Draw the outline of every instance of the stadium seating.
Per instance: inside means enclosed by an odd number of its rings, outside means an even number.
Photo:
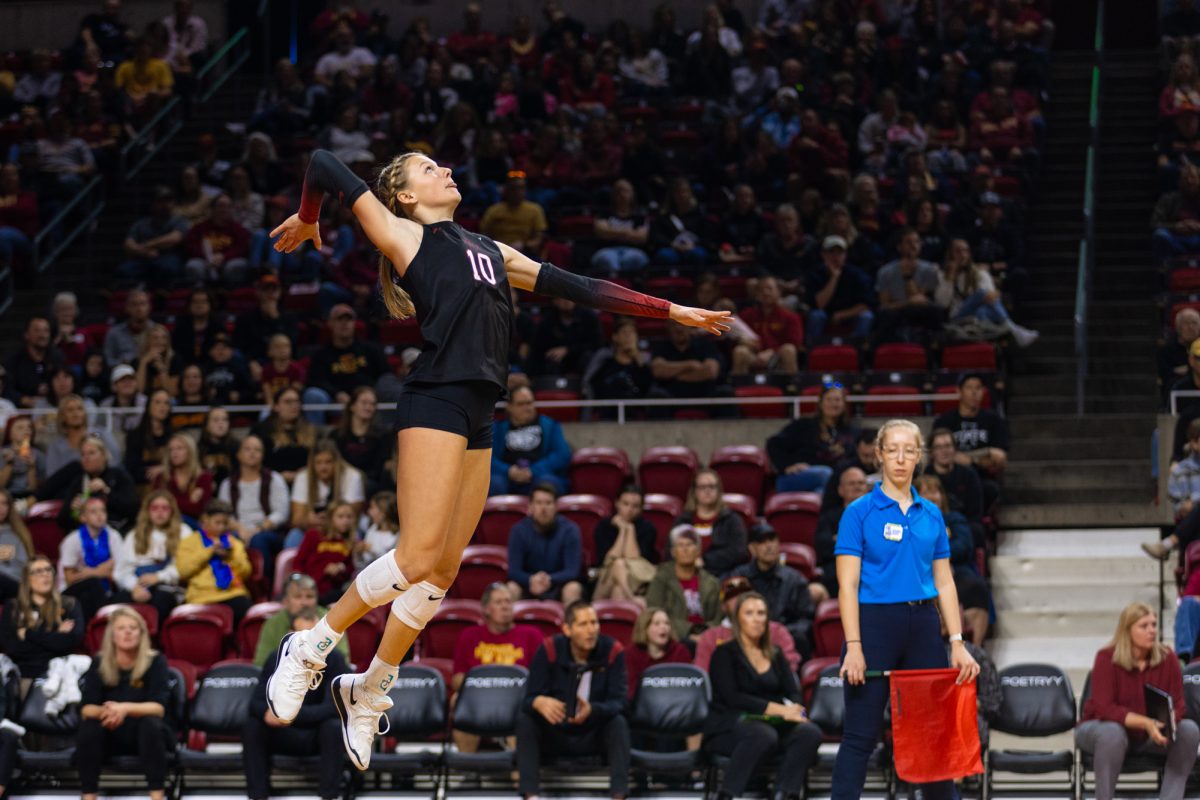
[[[695,473],[700,465],[697,455],[691,448],[684,446],[653,446],[647,448],[643,453],[638,466],[639,482],[645,493],[666,494],[682,499],[687,497]]]
[[[998,715],[989,723],[992,730],[1019,737],[1031,738],[1048,736],[1072,730],[1076,723],[1076,704],[1069,677],[1060,668],[1046,664],[1015,664],[1000,670],[999,676],[1002,700]],[[1070,776],[1072,797],[1076,796],[1076,752],[1072,750],[989,749],[985,756],[985,796],[991,795],[996,789],[995,772],[1029,775],[1066,771]]]
[[[553,600],[518,600],[513,604],[514,621],[520,624],[530,625],[539,629],[545,636],[549,637],[561,633],[564,621],[562,604]]]
[[[747,530],[753,526],[757,519],[757,505],[753,499],[747,495],[731,493],[727,493],[723,495],[723,500],[728,507],[740,515]],[[707,542],[709,537],[705,537]]]
[[[477,600],[452,599],[447,597],[442,603],[434,617],[428,622],[419,639],[419,653],[421,657],[442,658],[453,658],[455,645],[462,630],[470,626],[484,624],[483,613]]]
[[[266,621],[284,608],[281,603],[269,601],[257,603],[251,607],[241,621],[236,632],[238,654],[240,658],[252,660],[255,652],[262,628]]]
[[[811,699],[821,674],[830,667],[840,667],[841,661],[841,656],[826,656],[822,657],[814,657],[804,661],[801,665],[799,676],[803,700],[806,705],[811,705]]]
[[[180,763],[185,773],[196,771],[211,772],[241,771],[242,766],[241,753],[225,747],[209,751],[209,745],[220,743],[239,743],[253,693],[258,690],[258,683],[261,670],[246,660],[231,660],[215,663],[200,681],[188,718],[187,738],[179,755]]]
[[[372,755],[369,771],[402,774],[440,773],[442,744],[430,738],[445,732],[447,721],[447,688],[444,678],[438,670],[423,664],[401,664],[388,694],[394,705],[387,711],[388,727],[387,735],[377,738],[377,752]],[[407,744],[403,749],[397,747],[400,743]]]
[[[579,448],[573,453],[569,469],[569,479],[571,487],[577,492],[597,495],[614,500],[622,486],[630,480],[630,463],[627,454],[618,448],[592,446]]]
[[[483,737],[501,738],[515,735],[517,717],[524,699],[528,671],[521,666],[486,665],[473,668],[467,674],[457,697],[453,711],[452,728]],[[484,772],[508,772],[514,768],[516,754],[511,750],[464,753],[453,749],[445,752],[446,767],[455,771],[479,773]]]
[[[641,611],[642,606],[636,602],[624,600],[594,600],[592,604],[599,620],[601,633],[612,637],[618,641],[625,647],[630,647],[632,640],[634,626]]]
[[[731,445],[715,449],[709,460],[709,467],[717,472],[725,492],[745,495],[753,499],[756,507],[762,504],[766,484],[766,478],[769,467],[769,461],[764,450],[756,445]]]
[[[447,597],[478,600],[488,585],[507,580],[508,562],[507,548],[496,545],[473,544],[464,549],[458,576],[447,592]]]
[[[778,532],[781,542],[795,542],[815,546],[815,533],[821,506],[821,495],[811,492],[782,492],[771,496],[764,507],[764,516],[768,524]]]
[[[185,604],[176,607],[161,625],[160,640],[164,654],[169,658],[187,661],[195,665],[200,674],[205,674],[210,667],[224,658],[226,650],[226,643],[233,634],[233,613],[231,607],[221,604],[208,605],[194,604]]]
[[[677,741],[700,732],[709,713],[711,690],[707,673],[691,664],[657,664],[645,670],[636,689],[630,715],[630,727],[633,732],[652,741],[665,739]],[[702,751],[685,749],[666,752],[635,747],[631,751],[631,765],[635,771],[654,775],[687,773],[701,766]]]
[[[841,650],[844,640],[844,634],[841,623],[840,608],[837,599],[830,599],[821,602],[816,609],[812,630],[815,647],[814,651],[817,656],[840,656]]]
[[[64,537],[57,520],[62,507],[62,502],[58,500],[36,502],[26,511],[25,520],[35,551],[58,563],[60,543]]]
[[[298,548],[289,548],[282,550],[275,558],[275,573],[273,583],[271,599],[278,599],[282,598],[284,587],[288,578],[292,573],[292,567]]]
[[[597,524],[613,516],[613,503],[607,497],[589,494],[568,494],[560,497],[558,501],[558,513],[573,522],[580,528],[585,564],[590,564],[595,555],[594,532]]]
[[[345,634],[350,653],[349,661],[357,668],[364,669],[370,664],[378,648],[386,626],[390,610],[390,604],[373,608],[347,628]]]
[[[521,495],[497,495],[488,498],[472,541],[476,544],[507,546],[509,534],[513,526],[528,515],[529,498]]]
[[[677,497],[663,494],[647,494],[644,499],[643,516],[655,527],[657,535],[656,546],[661,553],[666,553],[669,533],[675,521],[683,511],[683,501]]]
[[[786,565],[796,569],[810,582],[820,576],[820,570],[816,562],[817,556],[814,548],[807,544],[796,542],[780,542],[780,551]]]

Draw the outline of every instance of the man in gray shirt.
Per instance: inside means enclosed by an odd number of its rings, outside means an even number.
[[[146,333],[155,323],[150,320],[151,310],[151,301],[148,292],[135,288],[128,293],[126,301],[126,320],[110,328],[106,335],[104,345],[104,354],[106,363],[111,366],[122,364],[133,364],[138,357]]]
[[[931,300],[939,280],[939,268],[933,263],[918,259],[922,241],[919,234],[914,228],[906,228],[901,231],[897,247],[900,257],[884,265],[876,275],[876,290],[879,302],[879,311],[877,316],[876,341],[882,343],[896,340],[899,327],[905,326],[933,331],[940,330],[945,312]]]

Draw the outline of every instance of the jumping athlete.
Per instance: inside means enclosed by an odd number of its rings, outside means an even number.
[[[376,199],[365,183],[327,151],[313,153],[305,178],[300,210],[271,232],[277,250],[290,253],[308,239],[321,246],[318,220],[323,197],[330,193],[351,209],[380,254],[380,285],[389,314],[399,319],[416,315],[425,344],[398,401],[397,495],[402,534],[394,551],[367,565],[327,615],[311,630],[290,633],[281,640],[277,666],[266,689],[272,713],[287,724],[295,718],[306,692],[319,686],[327,657],[349,626],[373,608],[391,602],[391,612],[378,652],[365,672],[335,677],[330,688],[340,715],[346,751],[358,769],[367,769],[375,736],[392,703],[387,695],[400,663],[456,578],[463,552],[481,515],[489,488],[494,406],[506,387],[512,306],[508,284],[546,296],[565,298],[603,311],[668,319],[718,335],[729,328],[728,313],[679,306],[611,283],[571,274],[548,263],[539,264],[509,246],[466,230],[452,220],[461,196],[448,170],[419,152],[395,157],[379,174]]]

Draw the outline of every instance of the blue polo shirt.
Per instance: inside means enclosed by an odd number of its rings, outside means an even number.
[[[950,558],[949,542],[943,517],[938,507],[922,498],[912,489],[913,503],[906,514],[901,513],[898,503],[884,494],[880,483],[871,492],[850,504],[842,515],[834,555],[858,556],[862,561],[859,589],[859,602],[871,604],[893,603],[929,599],[937,595],[933,577],[933,560]]]

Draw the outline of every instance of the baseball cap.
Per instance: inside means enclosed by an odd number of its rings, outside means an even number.
[[[765,522],[755,523],[748,533],[748,543],[759,543],[773,539],[778,539],[778,534],[775,529]]]
[[[842,236],[836,235],[830,235],[824,238],[822,245],[822,250],[828,250],[836,248],[847,249],[847,242]]]
[[[115,387],[116,383],[125,378],[130,378],[135,377],[136,373],[132,366],[125,364],[120,364],[113,368],[110,374],[110,387]]]
[[[348,317],[352,319],[356,319],[356,314],[352,307],[343,303],[339,303],[332,307],[328,315],[330,320]]]
[[[688,539],[694,543],[699,544],[700,540],[700,536],[693,526],[686,524],[680,524],[671,529],[669,536],[669,541],[673,544],[677,539],[682,538]]]
[[[728,601],[748,592],[754,591],[753,587],[747,577],[740,576],[732,576],[724,580],[721,585],[721,596],[723,601]]]

